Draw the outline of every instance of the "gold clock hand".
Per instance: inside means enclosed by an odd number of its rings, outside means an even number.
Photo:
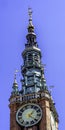
[[[32,115],[34,113],[34,109],[31,113]]]
[[[29,115],[29,117],[33,118],[34,120],[35,118],[33,116]]]
[[[31,115],[35,112],[34,109],[31,113]]]
[[[29,118],[34,112],[34,109],[32,112],[28,114]]]

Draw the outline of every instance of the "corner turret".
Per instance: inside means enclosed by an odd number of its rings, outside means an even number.
[[[19,95],[18,85],[17,82],[16,78],[16,74],[17,70],[14,75],[14,82],[12,88],[13,89],[11,93],[11,96]]]

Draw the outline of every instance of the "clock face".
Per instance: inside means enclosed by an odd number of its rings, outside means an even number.
[[[16,120],[19,124],[19,125],[23,126],[28,127],[32,126],[38,123],[41,119],[42,115],[42,111],[40,107],[36,104],[33,103],[29,103],[24,105],[20,108],[19,108],[16,114]]]

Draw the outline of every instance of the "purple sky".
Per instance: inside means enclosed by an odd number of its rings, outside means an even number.
[[[58,112],[59,116],[59,121],[60,119],[59,126],[59,130],[64,130],[65,126],[65,57],[64,59],[65,53],[65,0],[0,0],[0,129],[3,130],[9,130],[10,123],[9,118],[9,111],[8,104],[9,104],[8,100],[10,96],[10,94],[12,90],[12,86],[14,78],[14,73],[16,69],[20,70],[20,67],[23,63],[21,55],[22,50],[23,51],[25,43],[26,43],[26,38],[28,22],[28,7],[31,7],[33,11],[33,23],[35,27],[35,32],[37,36],[37,39],[40,50],[41,48],[42,56],[42,61],[45,65],[46,63],[45,72],[45,76],[47,83],[48,86],[53,85],[55,86],[52,91],[52,95],[54,100],[56,104],[56,108]],[[17,75],[17,79],[19,86],[20,90],[21,88],[20,80],[21,76],[20,71]]]

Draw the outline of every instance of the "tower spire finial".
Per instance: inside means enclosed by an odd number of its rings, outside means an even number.
[[[32,23],[32,10],[33,9],[29,8],[28,9],[29,20],[28,31],[29,33],[34,32],[34,27]]]
[[[29,24],[32,25],[32,9],[30,8],[28,8],[29,20]]]
[[[17,83],[16,79],[16,75],[18,71],[19,70],[15,70],[14,77],[14,83]]]

